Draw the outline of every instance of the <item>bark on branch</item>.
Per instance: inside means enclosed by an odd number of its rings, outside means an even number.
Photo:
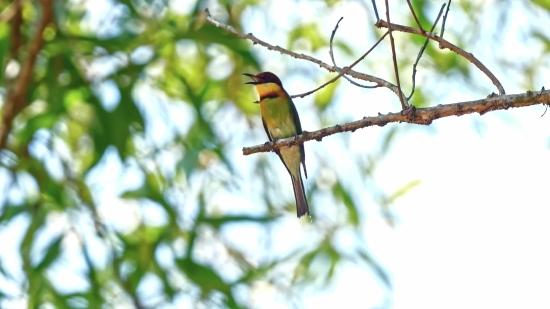
[[[39,24],[34,37],[29,45],[28,56],[26,60],[22,65],[20,73],[9,91],[2,115],[2,122],[0,125],[0,150],[5,148],[7,140],[14,118],[25,106],[25,98],[28,86],[31,80],[37,56],[44,44],[43,33],[47,26],[53,22],[52,0],[41,0],[42,10],[42,18]]]
[[[249,155],[255,153],[272,151],[281,147],[299,144],[312,140],[321,141],[324,137],[338,133],[350,131],[353,132],[358,129],[373,126],[383,126],[389,123],[395,122],[428,125],[434,120],[445,117],[454,116],[460,116],[465,114],[476,113],[482,115],[490,111],[503,110],[513,107],[521,107],[540,104],[550,104],[550,90],[545,91],[535,92],[530,91],[520,94],[495,96],[491,96],[486,99],[448,104],[432,107],[415,109],[408,113],[406,111],[384,115],[380,114],[375,117],[365,117],[360,120],[311,132],[304,131],[301,135],[255,146],[243,148],[243,155]]]

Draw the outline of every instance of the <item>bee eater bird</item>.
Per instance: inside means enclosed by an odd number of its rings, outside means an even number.
[[[246,73],[242,75],[250,77],[253,81],[245,83],[254,85],[259,95],[259,104],[264,128],[270,141],[296,136],[302,133],[301,123],[296,108],[286,90],[284,89],[280,80],[276,75],[270,72],[263,72],[256,75]],[[289,173],[292,180],[297,210],[297,218],[309,213],[309,210],[302,179],[300,167],[301,162],[307,179],[307,173],[305,159],[304,144],[282,147],[275,151],[278,155]]]

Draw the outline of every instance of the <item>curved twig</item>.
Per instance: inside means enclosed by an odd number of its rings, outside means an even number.
[[[441,105],[433,107],[416,109],[413,115],[398,112],[385,115],[380,114],[375,117],[364,117],[363,119],[341,125],[334,126],[311,132],[304,131],[301,135],[255,146],[242,148],[243,155],[249,155],[255,153],[272,151],[282,147],[301,144],[307,141],[314,140],[321,141],[324,137],[338,133],[347,131],[354,132],[355,130],[371,126],[383,126],[389,123],[396,122],[401,122],[425,125],[431,124],[433,120],[451,116],[459,116],[474,113],[484,114],[493,111],[507,109],[511,107],[522,107],[540,104],[547,104],[550,100],[550,90],[539,93],[529,92],[521,94],[494,96],[479,100]]]
[[[380,28],[386,28],[391,27],[392,31],[397,31],[414,34],[420,35],[438,42],[441,49],[447,48],[465,58],[471,62],[479,69],[488,76],[488,77],[497,88],[500,95],[505,94],[505,91],[501,84],[498,80],[478,59],[474,57],[474,55],[463,50],[451,43],[433,33],[426,32],[424,33],[417,29],[401,25],[395,24],[390,24],[384,20],[380,20],[374,25]]]
[[[302,98],[310,94],[315,92],[329,84],[332,83],[342,76],[348,72],[356,65],[366,57],[381,41],[385,38],[388,33],[387,31],[369,50],[348,67],[347,67],[342,71],[335,77],[324,84],[313,90],[302,94],[296,95],[292,95],[291,98],[299,97]]]
[[[330,39],[329,46],[329,54],[331,58],[332,62],[334,66],[337,66],[335,60],[333,49],[333,40],[336,32],[339,26],[340,21],[344,18],[342,16],[338,21],[335,27],[332,32]],[[363,88],[367,88],[371,89],[380,87],[380,85],[363,85],[358,83],[354,81],[350,78],[344,75],[343,77],[347,80],[352,84],[359,87]]]

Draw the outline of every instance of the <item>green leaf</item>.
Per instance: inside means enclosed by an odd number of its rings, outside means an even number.
[[[207,23],[198,29],[186,32],[176,31],[177,39],[190,39],[198,43],[207,44],[217,43],[226,47],[241,58],[243,64],[258,68],[262,67],[256,58],[256,57],[250,50],[249,46],[246,41],[239,38],[234,35],[227,32],[227,31]]]
[[[0,216],[0,225],[3,224],[7,224],[11,222],[11,220],[12,220],[20,214],[26,212],[29,208],[25,206],[19,205],[14,205],[6,204],[2,209],[2,213]]]
[[[358,253],[362,260],[368,265],[369,265],[376,275],[387,287],[391,289],[392,285],[390,277],[388,275],[384,269],[371,257],[370,253],[367,252],[363,250],[359,250]]]
[[[44,270],[50,266],[59,256],[61,252],[61,244],[64,237],[64,235],[60,235],[53,240],[48,247],[46,251],[46,253],[43,258],[38,264],[35,268],[35,271],[40,272]]]
[[[316,92],[314,102],[320,111],[324,111],[327,107],[332,101],[338,84],[339,84],[339,80],[329,84],[323,88]]]
[[[338,48],[342,51],[348,56],[352,56],[354,55],[354,51],[351,46],[346,43],[343,41],[338,40],[334,40],[333,43],[333,47],[337,47]],[[335,59],[339,59],[336,56],[335,54]]]
[[[343,202],[344,205],[348,211],[348,221],[354,226],[359,226],[359,219],[356,206],[354,203],[350,193],[343,187],[339,180],[333,187],[333,193],[336,198]]]
[[[33,137],[36,132],[40,129],[44,128],[45,129],[49,129],[56,123],[60,116],[57,114],[47,112],[45,113],[39,114],[28,119],[25,126],[18,134],[18,140],[21,145],[25,145],[29,143]]]
[[[328,41],[320,30],[317,23],[308,23],[306,24],[299,25],[292,30],[289,34],[288,45],[291,50],[296,48],[295,44],[297,43],[299,39],[304,39],[310,43],[312,52],[316,51],[322,47],[328,46]]]
[[[416,179],[409,182],[404,185],[388,197],[388,203],[392,203],[399,198],[405,195],[411,190],[419,185],[420,185],[421,181],[420,179]]]
[[[548,11],[550,11],[550,2],[547,0],[531,0],[533,3],[539,6]]]
[[[263,223],[267,223],[275,221],[279,217],[273,217],[269,216],[265,217],[238,216],[237,216],[226,216],[222,217],[206,217],[202,219],[202,222],[209,224],[216,229],[218,229],[224,224],[229,223],[250,222]]]
[[[0,82],[3,82],[4,72],[6,61],[5,59],[11,44],[10,39],[10,27],[8,23],[0,23]]]

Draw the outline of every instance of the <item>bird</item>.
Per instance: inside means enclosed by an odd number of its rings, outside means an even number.
[[[242,74],[249,77],[253,80],[244,84],[254,84],[260,100],[254,103],[259,103],[263,126],[266,132],[270,142],[302,134],[302,129],[298,113],[292,99],[284,88],[280,79],[274,74],[270,72],[262,72],[255,75],[247,73]],[[307,171],[305,161],[305,153],[303,144],[281,147],[275,151],[285,166],[292,180],[298,219],[304,215],[309,215],[309,208],[304,188],[300,166],[302,164],[305,176],[307,179]]]

